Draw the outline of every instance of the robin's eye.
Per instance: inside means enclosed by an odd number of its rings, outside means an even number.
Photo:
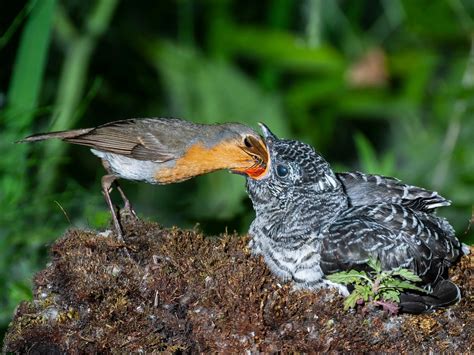
[[[253,146],[248,137],[245,137],[244,140],[244,145],[248,148],[252,148]]]
[[[283,165],[279,164],[281,165],[277,165],[276,170],[277,175],[280,177],[286,177],[288,175],[289,171],[287,166]]]

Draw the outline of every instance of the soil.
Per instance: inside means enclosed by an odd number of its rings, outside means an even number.
[[[363,352],[369,351],[412,352],[472,352],[473,339],[473,254],[463,257],[451,271],[451,277],[462,288],[463,298],[458,304],[429,314],[389,316],[381,310],[361,311],[344,311],[342,298],[330,289],[314,292],[293,290],[291,283],[282,283],[270,273],[261,258],[252,256],[247,248],[248,238],[235,235],[208,237],[196,230],[166,229],[157,224],[139,220],[124,221],[126,245],[119,243],[112,234],[80,230],[70,230],[51,247],[51,263],[34,277],[34,301],[20,303],[5,339],[3,351],[27,353],[164,351],[171,352],[209,352],[340,351]]]

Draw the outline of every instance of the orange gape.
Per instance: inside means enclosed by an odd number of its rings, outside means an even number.
[[[262,177],[266,171],[267,170],[265,166],[258,165],[250,168],[244,171],[248,174],[247,175],[254,179],[258,179]]]

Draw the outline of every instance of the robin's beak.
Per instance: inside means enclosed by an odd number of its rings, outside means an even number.
[[[277,136],[273,134],[270,130],[266,125],[262,123],[258,123],[262,130],[263,136],[263,140],[260,136],[252,145],[259,148],[257,149],[253,149],[253,153],[258,157],[263,157],[260,164],[258,164],[254,167],[240,172],[256,180],[259,180],[265,177],[270,168],[271,163],[271,159],[270,154],[271,147],[274,141],[278,140]],[[258,141],[258,145],[256,144]]]
[[[234,173],[248,176],[254,179],[257,179],[261,176],[265,174],[267,168],[269,155],[264,141],[261,137],[257,136],[248,135],[243,139],[243,143],[241,147],[242,151],[252,159],[253,163],[251,166],[242,168],[237,168],[230,170]]]

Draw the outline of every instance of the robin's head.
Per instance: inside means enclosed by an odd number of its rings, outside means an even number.
[[[250,197],[254,201],[283,200],[287,199],[293,195],[307,195],[320,194],[334,190],[339,189],[340,185],[329,165],[310,145],[294,140],[279,139],[271,132],[267,126],[261,124],[262,129],[269,157],[266,169],[256,178],[249,177],[247,180],[247,186]]]
[[[268,156],[266,145],[261,136],[252,129],[242,124],[236,123],[226,123],[218,126],[219,131],[218,136],[220,152],[229,157],[227,162],[231,165],[229,168],[233,173],[245,175],[256,179],[266,171]]]

